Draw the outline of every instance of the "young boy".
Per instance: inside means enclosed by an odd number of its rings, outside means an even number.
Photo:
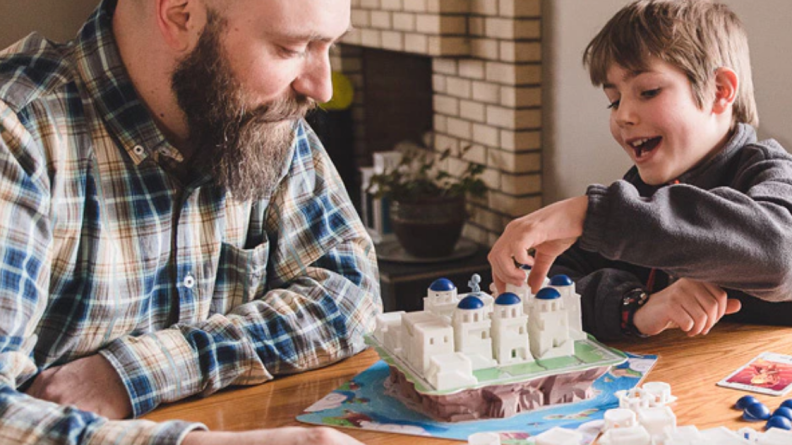
[[[611,186],[589,185],[586,195],[561,201],[510,222],[489,255],[496,287],[502,292],[506,283],[519,284],[525,275],[514,263],[534,265],[529,283],[535,291],[548,272],[569,274],[582,298],[584,329],[601,339],[657,334],[670,327],[679,327],[690,335],[705,334],[727,313],[736,321],[792,325],[792,200],[792,157],[774,140],[757,142],[754,127],[759,122],[754,101],[747,39],[740,20],[726,6],[706,1],[654,1],[633,2],[617,13],[585,49],[584,60],[594,86],[602,86],[609,102],[611,135],[636,165]],[[536,249],[533,259],[527,252]]]

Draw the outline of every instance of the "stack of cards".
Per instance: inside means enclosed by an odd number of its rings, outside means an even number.
[[[792,356],[776,353],[764,352],[718,383],[720,386],[778,396],[786,395],[792,388]]]

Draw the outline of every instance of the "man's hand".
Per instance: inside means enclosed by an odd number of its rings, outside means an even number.
[[[515,263],[532,265],[529,283],[533,293],[538,291],[556,257],[569,248],[583,232],[583,226],[588,206],[588,196],[580,196],[555,203],[510,222],[487,256],[492,268],[493,281],[498,291],[503,292],[507,283],[521,285],[524,280],[524,272],[514,265]],[[531,258],[527,251],[531,248],[535,249],[535,257]]]
[[[38,375],[26,393],[31,396],[63,405],[73,405],[84,411],[90,411],[111,419],[121,419],[131,416],[132,410],[128,394],[118,374],[109,362],[99,354],[94,354],[60,366],[49,368]]]
[[[677,327],[691,336],[708,333],[713,326],[725,315],[739,311],[741,306],[739,300],[727,298],[726,292],[718,286],[708,283],[682,278],[663,290],[652,295],[643,307],[635,313],[633,321],[636,328],[642,333],[648,335],[655,335],[671,327]]]
[[[235,445],[259,445],[263,444],[274,445],[300,445],[304,444],[329,445],[362,445],[362,443],[347,435],[333,429],[324,427],[307,428],[301,427],[287,427],[281,428],[240,432],[207,432],[199,431],[188,433],[181,445],[227,445],[231,442]]]

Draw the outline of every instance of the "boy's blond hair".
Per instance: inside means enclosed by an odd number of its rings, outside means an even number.
[[[653,56],[682,70],[688,76],[698,108],[703,107],[716,70],[721,67],[728,67],[735,71],[738,78],[738,91],[733,107],[733,122],[742,122],[755,126],[759,124],[754,95],[747,36],[741,21],[726,5],[703,0],[640,0],[626,6],[613,17],[589,44],[584,52],[583,63],[588,67],[591,80],[595,86],[600,86],[607,82],[607,71],[614,63],[630,71],[646,70],[649,56]]]

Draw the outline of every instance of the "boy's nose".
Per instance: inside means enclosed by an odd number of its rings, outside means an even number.
[[[621,100],[617,109],[616,109],[614,118],[619,126],[624,126],[633,125],[637,123],[638,117],[633,106],[627,101]]]

